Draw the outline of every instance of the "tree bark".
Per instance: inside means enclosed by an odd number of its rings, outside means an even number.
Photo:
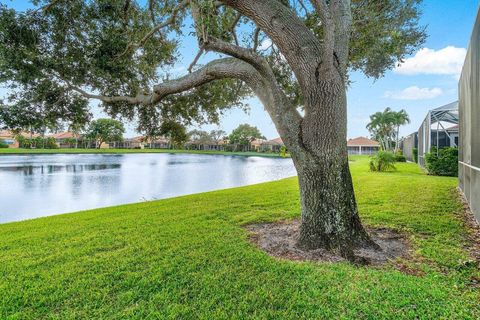
[[[350,260],[354,260],[353,250],[357,247],[375,245],[361,224],[356,203],[351,175],[349,170],[348,155],[346,141],[346,91],[342,81],[339,76],[337,79],[325,82],[320,82],[309,88],[305,101],[306,105],[306,113],[302,122],[299,143],[300,151],[292,154],[298,175],[302,214],[301,230],[299,240],[299,245],[307,249],[314,249],[323,248],[336,252]]]

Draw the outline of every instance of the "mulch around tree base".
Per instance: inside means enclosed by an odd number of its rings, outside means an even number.
[[[250,234],[250,239],[256,246],[270,255],[278,258],[297,261],[337,262],[346,261],[343,257],[334,254],[324,249],[306,250],[297,246],[297,242],[300,226],[300,220],[289,221],[273,223],[266,223],[250,225],[246,227]],[[397,259],[398,258],[406,258],[410,256],[409,252],[410,248],[409,243],[406,236],[389,229],[383,228],[369,228],[368,231],[373,241],[379,245],[381,249],[367,248],[359,248],[354,251],[355,257],[364,264],[378,266]]]

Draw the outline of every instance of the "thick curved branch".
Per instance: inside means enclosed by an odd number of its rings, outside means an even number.
[[[67,87],[79,93],[86,98],[91,99],[96,99],[106,103],[125,102],[134,105],[155,105],[167,96],[184,92],[211,82],[216,80],[225,79],[237,79],[242,81],[248,85],[262,102],[283,139],[290,150],[295,150],[300,128],[301,116],[277,84],[264,77],[260,72],[249,63],[237,58],[225,58],[211,61],[203,67],[183,77],[158,84],[153,87],[153,91],[149,94],[139,94],[135,97],[123,96],[108,96],[92,94],[63,80],[67,85]]]
[[[226,5],[236,10],[249,18],[264,32],[269,36],[285,57],[291,66],[298,80],[302,86],[308,86],[308,84],[315,80],[314,70],[319,63],[319,57],[323,51],[323,46],[319,40],[295,13],[279,1],[275,0],[220,0]],[[306,70],[313,70],[310,75]]]
[[[88,99],[92,99],[99,100],[105,103],[125,102],[129,104],[136,105],[144,104],[144,105],[152,103],[154,95],[150,94],[147,95],[143,94],[138,94],[134,97],[130,96],[107,96],[95,94],[90,93],[76,86],[72,85],[68,82],[64,80],[68,88],[80,94],[84,97]]]
[[[208,37],[204,43],[203,42],[203,47],[207,50],[213,51],[226,54],[233,57],[237,58],[249,63],[253,66],[265,76],[273,76],[271,69],[265,59],[250,49],[235,45],[214,37]]]
[[[202,68],[183,77],[154,86],[155,101],[159,101],[163,98],[169,95],[183,92],[210,82],[214,80],[232,78],[241,80],[247,84],[255,93],[262,102],[266,110],[269,114],[278,131],[284,140],[288,148],[293,151],[297,148],[296,142],[298,138],[302,118],[298,112],[276,83],[272,83],[269,79],[264,77],[260,72],[249,63],[237,58],[224,58],[210,62]]]

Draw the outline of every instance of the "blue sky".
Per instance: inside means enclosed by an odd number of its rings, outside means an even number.
[[[469,41],[479,4],[479,0],[424,0],[422,7],[423,14],[421,23],[427,26],[428,38],[422,49],[407,60],[405,66],[398,69],[387,72],[385,77],[374,81],[365,77],[359,73],[353,73],[350,78],[354,81],[348,91],[348,137],[368,136],[368,132],[365,128],[370,114],[388,107],[395,110],[406,109],[412,121],[410,125],[401,128],[401,134],[407,134],[416,131],[429,109],[457,100],[457,90],[459,73]],[[249,123],[258,127],[267,138],[276,138],[278,135],[269,117],[256,97],[246,101],[250,107],[249,113],[234,109],[229,111],[222,117],[220,126],[210,125],[202,127],[207,130],[220,128],[229,132],[242,123]],[[195,38],[185,37],[180,48],[181,59],[173,69],[180,75],[186,73],[187,68],[197,51]],[[1,2],[20,10],[25,9],[29,1],[0,0]],[[127,136],[137,135],[133,130],[133,125],[127,125]],[[92,104],[96,118],[102,116],[101,111]],[[200,63],[204,63],[210,59],[212,55],[201,58]]]

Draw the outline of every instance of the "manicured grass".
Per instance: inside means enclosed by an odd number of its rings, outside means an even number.
[[[461,207],[455,193],[456,179],[426,176],[415,164],[398,164],[398,171],[391,173],[369,173],[367,158],[355,157],[351,165],[361,216],[365,224],[391,227],[408,233],[414,247],[414,261],[402,261],[415,275],[403,273],[390,266],[379,268],[359,267],[344,263],[299,263],[279,260],[268,256],[249,243],[243,224],[296,218],[299,214],[298,188],[295,178],[251,186],[145,203],[126,205],[0,225],[0,318],[23,319],[162,319],[166,318],[185,319],[280,319],[476,319],[480,318],[480,293],[468,285],[471,278],[479,275],[463,248],[465,231],[455,214]]]
[[[61,149],[31,149],[9,148],[0,148],[0,156],[3,154],[118,154],[141,153],[176,153],[199,154],[227,155],[246,156],[278,157],[281,156],[277,153],[246,152],[211,151],[197,150],[183,150],[161,149],[80,149],[71,148]]]

